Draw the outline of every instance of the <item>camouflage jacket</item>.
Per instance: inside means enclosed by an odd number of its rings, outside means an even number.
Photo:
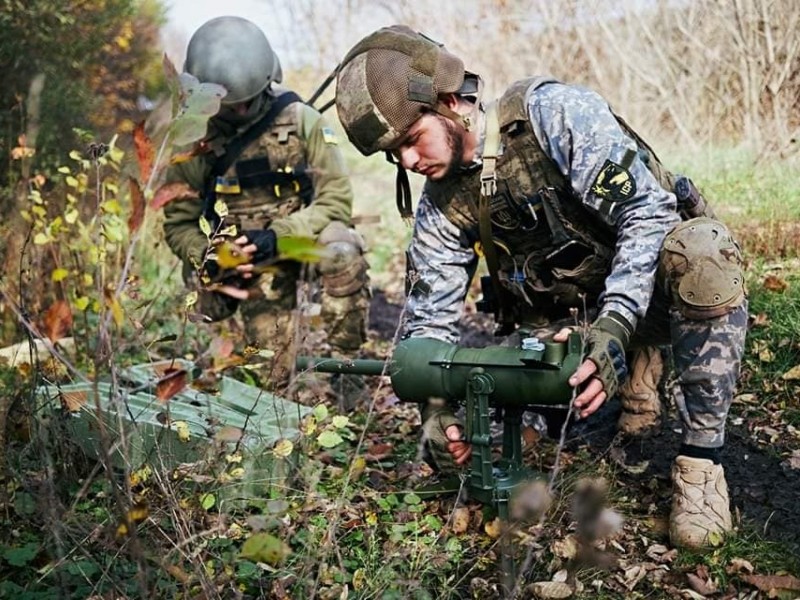
[[[315,237],[332,221],[350,222],[353,196],[351,186],[336,136],[321,114],[305,103],[298,102],[289,105],[280,112],[269,129],[245,149],[238,162],[267,155],[274,171],[300,167],[310,174],[313,190],[313,200],[305,206],[291,190],[278,191],[269,186],[244,193],[220,196],[229,204],[230,213],[247,229],[254,227],[241,222],[245,213],[254,208],[262,208],[260,214],[250,216],[262,217],[259,226],[268,225],[279,236],[296,236]],[[200,264],[208,246],[206,237],[199,228],[199,218],[203,214],[204,202],[199,200],[174,201],[165,206],[164,230],[167,243],[174,253],[184,261]],[[186,182],[203,197],[211,176],[213,148],[220,146],[247,128],[242,128],[233,134],[223,135],[224,128],[211,119],[209,129],[212,152],[194,158],[188,162],[175,165],[168,170],[166,182]],[[236,165],[228,171],[235,174]]]
[[[527,111],[532,133],[539,145],[567,182],[572,200],[579,204],[587,218],[595,220],[597,228],[611,231],[615,240],[610,268],[598,300],[599,314],[615,311],[628,319],[634,327],[644,315],[653,292],[658,257],[664,236],[680,221],[674,195],[659,184],[638,153],[637,143],[622,127],[604,100],[596,93],[578,86],[550,83],[528,91]],[[414,234],[408,251],[409,281],[412,285],[405,328],[405,335],[432,337],[452,342],[458,339],[457,323],[461,313],[467,289],[477,263],[474,231],[455,223],[432,197],[433,185],[429,181],[423,191],[416,215]],[[624,190],[615,190],[609,183],[621,170],[626,172],[629,187]],[[456,177],[476,179],[474,166]],[[474,197],[477,201],[480,190],[475,184]]]

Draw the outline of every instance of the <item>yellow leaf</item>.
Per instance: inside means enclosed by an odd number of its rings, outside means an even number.
[[[108,307],[112,314],[113,319],[117,327],[121,327],[124,322],[124,312],[122,307],[115,295],[110,294],[106,294],[106,303]]]
[[[57,170],[59,173],[67,175],[71,173],[70,169],[69,168],[65,166],[62,166],[57,169]]]
[[[214,204],[214,212],[221,218],[225,218],[228,214],[228,206],[224,201],[217,199]]]
[[[236,452],[225,456],[226,461],[230,464],[237,464],[242,462],[243,457],[241,452]]]
[[[501,536],[502,532],[502,522],[500,518],[495,518],[495,519],[484,524],[484,530],[488,536],[493,539],[497,539]]]
[[[217,247],[216,252],[217,256],[216,261],[219,266],[223,269],[234,269],[236,266],[248,263],[249,259],[239,251],[239,246],[228,241],[224,241]]]
[[[187,294],[185,301],[185,306],[187,309],[190,308],[196,304],[198,300],[198,291],[192,291]]]
[[[57,268],[52,272],[51,279],[55,282],[59,282],[65,279],[69,274],[69,270],[61,268]]]
[[[90,302],[89,298],[85,296],[77,297],[74,303],[77,310],[81,311],[85,311],[88,307]]]
[[[357,480],[362,475],[366,467],[366,459],[360,456],[355,458],[352,464],[351,471],[351,480]]]
[[[367,578],[364,569],[359,568],[353,573],[352,584],[354,590],[358,591],[364,588]]]
[[[74,177],[70,175],[65,178],[65,180],[66,184],[71,187],[76,188],[77,188],[79,184],[78,180]]]
[[[307,415],[302,421],[300,426],[300,430],[304,435],[309,436],[313,435],[316,431],[317,427],[317,422],[316,418],[312,415]]]
[[[793,381],[800,380],[800,365],[796,365],[790,369],[782,375],[782,379],[788,381]]]
[[[190,438],[190,432],[188,424],[184,421],[176,421],[172,423],[172,424],[177,434],[178,438],[181,442],[188,442]]]
[[[205,216],[201,216],[198,221],[200,229],[207,238],[211,236],[212,229],[211,225]]]
[[[65,221],[69,224],[74,224],[77,220],[79,215],[78,211],[73,208],[66,210],[64,217]]]
[[[131,473],[130,476],[130,486],[135,487],[141,484],[146,482],[152,474],[152,470],[149,465],[145,465],[140,469]]]
[[[284,439],[280,439],[276,444],[273,449],[274,455],[280,458],[288,458],[291,454],[294,448],[293,444],[290,440]]]
[[[332,423],[335,428],[340,429],[346,428],[350,424],[348,416],[340,416],[338,415],[333,417]]]
[[[229,475],[234,479],[241,479],[244,475],[246,470],[242,467],[236,467],[229,472]]]
[[[88,287],[89,286],[93,285],[94,281],[93,277],[92,275],[88,273],[84,273],[83,276],[83,285]]]
[[[35,235],[33,240],[35,245],[43,245],[49,243],[50,239],[48,235],[42,232],[40,232]]]
[[[101,207],[106,213],[118,215],[121,214],[122,210],[121,206],[116,199],[112,199],[106,201],[101,204]]]

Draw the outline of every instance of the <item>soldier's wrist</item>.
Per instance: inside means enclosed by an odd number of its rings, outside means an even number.
[[[622,315],[614,311],[609,311],[596,319],[592,326],[611,335],[620,341],[623,350],[627,347],[634,330],[634,326]]]

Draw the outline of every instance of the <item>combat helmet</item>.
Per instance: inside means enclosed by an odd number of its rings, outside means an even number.
[[[470,120],[456,113],[439,101],[439,94],[464,92],[463,86],[476,86],[476,76],[467,77],[462,60],[448,51],[440,44],[404,25],[395,25],[380,29],[365,38],[353,47],[340,64],[337,77],[336,104],[339,118],[350,140],[362,154],[369,155],[382,150],[390,150],[424,112],[435,111],[469,128]]]
[[[233,16],[223,16],[206,21],[192,36],[188,45],[184,70],[197,78],[200,82],[221,84],[229,91],[222,101],[223,104],[233,104],[250,100],[265,90],[272,82],[279,83],[282,79],[282,72],[279,60],[261,29],[249,20]]]

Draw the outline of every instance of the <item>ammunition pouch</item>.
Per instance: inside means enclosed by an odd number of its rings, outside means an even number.
[[[323,230],[318,239],[318,243],[324,246],[326,250],[325,255],[318,265],[324,292],[334,297],[344,297],[354,295],[364,288],[367,280],[367,263],[363,256],[364,244],[363,238],[353,229],[335,220]]]
[[[685,221],[674,228],[665,238],[660,255],[658,271],[659,280],[671,294],[674,306],[688,319],[706,319],[725,315],[743,304],[746,294],[744,285],[743,262],[739,247],[726,227],[721,223],[713,219],[702,217]]]

